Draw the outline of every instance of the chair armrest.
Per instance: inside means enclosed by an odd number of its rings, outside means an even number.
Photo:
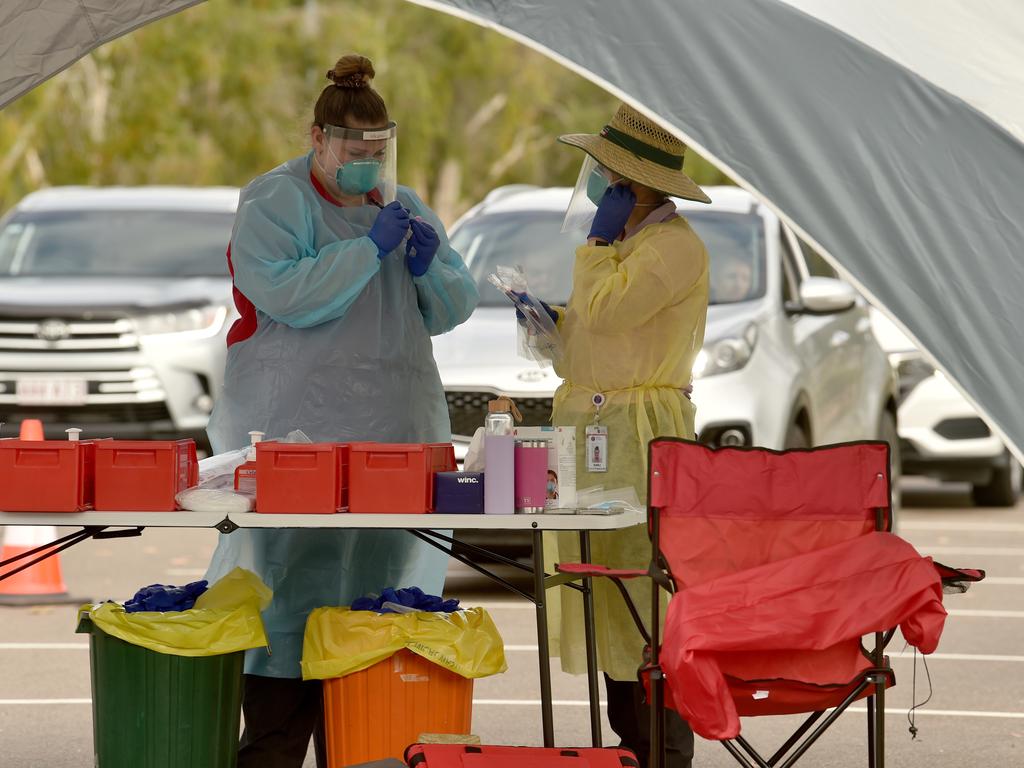
[[[588,577],[601,577],[626,579],[649,576],[648,569],[614,569],[600,565],[588,563],[561,563],[555,565],[556,572]]]
[[[955,568],[933,561],[933,565],[940,576],[944,592],[948,594],[962,593],[967,591],[971,583],[983,581],[987,573],[983,570],[977,569]]]

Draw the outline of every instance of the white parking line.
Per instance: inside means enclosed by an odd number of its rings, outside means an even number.
[[[916,709],[914,713],[918,716],[996,718],[1013,719],[1024,719],[1024,712]],[[93,703],[90,698],[79,698],[75,699],[0,699],[0,706],[84,705]],[[541,707],[541,700],[497,699],[474,699],[473,704],[483,706]],[[553,700],[553,706],[564,707],[589,707],[589,700]],[[910,710],[886,708],[886,714],[892,716],[906,716]],[[850,712],[865,713],[867,708],[851,707]],[[599,705],[606,706],[607,702],[602,700]]]
[[[957,532],[1014,533],[1024,533],[1024,524],[1010,523],[957,522],[922,521],[899,521],[899,527],[903,530],[909,530],[942,532],[946,531]]]
[[[935,710],[919,708],[915,710],[915,716],[962,717],[1024,719],[1024,712],[989,711],[953,710]],[[541,704],[540,700],[474,699],[473,704],[484,706],[498,706],[537,707]],[[589,702],[585,700],[554,700],[552,705],[564,707],[589,707]],[[887,708],[886,714],[892,716],[906,716],[910,711],[906,709]],[[848,711],[858,713],[865,713],[867,708],[857,707],[851,707]],[[606,701],[600,701],[602,706],[606,705]]]
[[[947,611],[950,616],[967,617],[1000,618],[1024,618],[1024,611],[998,610],[966,609],[951,609]]]
[[[972,546],[939,546],[915,545],[923,555],[984,556],[1024,557],[1024,547],[994,547]]]
[[[0,643],[0,651],[5,650],[88,650],[89,646],[88,643]]]

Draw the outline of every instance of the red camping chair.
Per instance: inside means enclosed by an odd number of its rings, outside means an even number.
[[[946,613],[942,606],[942,584],[979,581],[985,574],[936,566],[891,532],[888,443],[868,442],[780,452],[763,449],[713,449],[691,441],[663,438],[651,442],[649,457],[649,525],[654,561],[648,570],[612,570],[593,565],[560,564],[561,572],[614,578],[649,646],[649,659],[641,671],[652,707],[651,766],[659,766],[664,756],[663,717],[666,704],[679,711],[700,736],[721,741],[740,764],[749,768],[791,767],[855,700],[867,698],[869,767],[884,767],[884,689],[896,683],[883,650],[899,626],[907,640],[925,653],[935,650]],[[764,758],[739,733],[739,716],[810,713],[806,720],[772,757]],[[660,646],[659,590],[655,588],[648,634],[620,579],[649,576],[672,594]],[[861,643],[865,636],[874,637],[870,651]]]

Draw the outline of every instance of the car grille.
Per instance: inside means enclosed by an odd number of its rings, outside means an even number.
[[[991,431],[982,419],[975,417],[966,417],[964,418],[949,418],[941,421],[935,426],[934,431],[941,436],[948,440],[961,440],[986,438],[991,436]]]
[[[139,349],[139,341],[132,322],[124,318],[88,320],[55,316],[33,318],[17,317],[0,317],[0,352],[61,352],[65,353],[130,351]]]
[[[453,435],[472,436],[478,428],[483,426],[487,413],[487,403],[499,396],[492,392],[473,392],[447,391],[446,395],[450,416]],[[523,398],[514,400],[523,417],[523,425],[540,426],[549,425],[551,421],[552,398]]]
[[[0,421],[9,426],[4,429],[5,434],[11,426],[17,427],[23,419],[38,419],[47,424],[71,424],[77,426],[105,424],[169,422],[171,418],[165,403],[125,403],[99,406],[0,406]]]

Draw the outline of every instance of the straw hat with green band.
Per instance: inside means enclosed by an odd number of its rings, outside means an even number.
[[[710,204],[710,198],[682,170],[686,145],[629,106],[623,103],[609,124],[598,134],[572,134],[560,136],[558,140],[563,143],[581,148],[603,166],[631,180],[673,196]]]

